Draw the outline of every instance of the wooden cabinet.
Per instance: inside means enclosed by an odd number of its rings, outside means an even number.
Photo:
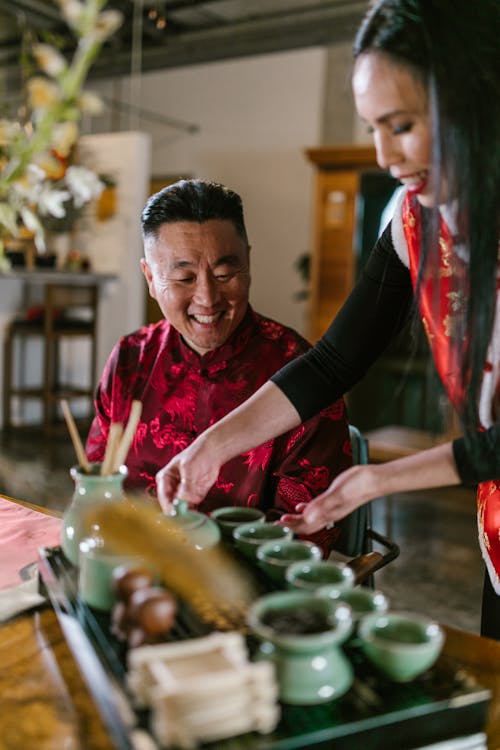
[[[370,171],[382,174],[377,167],[374,148],[367,146],[349,146],[345,147],[324,147],[307,149],[306,155],[316,168],[312,246],[310,315],[308,334],[311,341],[315,341],[322,335],[350,292],[356,278],[359,250],[356,245],[361,193],[360,187],[363,174]]]
[[[369,146],[307,148],[306,155],[315,168],[314,205],[311,250],[310,311],[308,330],[308,338],[314,342],[323,334],[348,295],[379,233],[382,213],[399,183],[377,167],[374,147]],[[434,368],[422,327],[417,325],[412,332],[401,336],[350,393],[348,399],[350,419],[365,432],[389,425],[397,425],[438,435],[446,430],[449,415],[444,413],[445,398]]]

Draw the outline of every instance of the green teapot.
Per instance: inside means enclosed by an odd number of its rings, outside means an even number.
[[[174,499],[172,508],[166,515],[168,518],[173,520],[181,529],[185,534],[187,541],[195,546],[196,549],[201,550],[217,545],[220,541],[221,535],[218,525],[205,514],[191,509],[186,501],[178,499]]]

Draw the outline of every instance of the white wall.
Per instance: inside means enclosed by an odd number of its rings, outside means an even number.
[[[156,176],[181,174],[217,180],[236,190],[243,197],[247,227],[252,248],[252,278],[251,301],[257,310],[304,332],[304,307],[292,298],[302,284],[293,266],[296,257],[309,249],[313,170],[304,156],[304,148],[319,144],[322,115],[326,51],[322,48],[309,49],[144,74],[140,80],[141,101],[133,104],[163,115],[199,125],[200,131],[193,135],[142,119],[138,127],[152,135],[152,174]],[[93,87],[108,97],[117,97],[117,82],[105,81]],[[123,80],[118,87],[123,101],[128,101],[130,82]],[[92,128],[110,127],[111,118],[105,123],[93,122]]]
[[[138,328],[144,321],[145,297],[145,286],[139,263],[143,250],[140,225],[140,213],[149,194],[149,181],[151,170],[151,139],[149,135],[141,132],[123,132],[90,135],[82,137],[79,146],[83,161],[98,172],[113,175],[117,184],[117,211],[113,217],[103,222],[90,222],[88,230],[78,232],[79,247],[89,256],[94,271],[119,275],[118,282],[104,286],[100,298],[97,368],[99,376],[112,347],[121,336]]]

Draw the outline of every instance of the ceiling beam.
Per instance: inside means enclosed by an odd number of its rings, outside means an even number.
[[[161,41],[147,37],[143,40],[141,60],[141,68],[143,72],[180,67],[315,46],[326,46],[343,41],[351,41],[366,10],[366,0],[338,0],[326,3],[320,0],[312,8],[310,3],[297,8],[272,14],[249,17],[243,21],[229,22],[207,29],[169,34],[167,29]],[[117,34],[101,52],[90,71],[90,79],[131,75],[131,50]],[[0,63],[5,73],[14,80],[19,76],[19,53],[14,44],[0,46]],[[44,0],[0,0],[0,9],[9,7],[11,12],[16,6],[32,13],[48,8]],[[203,4],[197,0],[173,0],[174,5]]]
[[[188,66],[221,60],[315,46],[323,46],[353,39],[355,32],[366,10],[366,1],[350,0],[342,4],[304,8],[271,17],[260,17],[242,22],[230,23],[220,27],[200,31],[179,33],[170,37],[166,33],[163,45],[144,45],[142,51],[142,70],[147,71]],[[130,74],[130,51],[103,50],[90,72],[92,77],[112,77]]]
[[[21,13],[28,14],[30,18],[38,23],[51,24],[61,24],[61,13],[58,7],[54,4],[48,4],[42,0],[16,0],[16,3],[11,0],[0,0],[0,9],[7,14],[17,17]]]

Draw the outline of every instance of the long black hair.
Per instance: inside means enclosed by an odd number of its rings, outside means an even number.
[[[428,92],[433,134],[433,162],[436,175],[443,175],[451,188],[460,245],[464,248],[468,266],[468,277],[461,291],[467,302],[453,340],[462,361],[462,387],[467,396],[463,404],[461,416],[472,451],[475,443],[474,435],[479,422],[478,408],[479,396],[494,321],[499,247],[500,167],[500,1],[496,0],[379,0],[370,7],[354,42],[354,56],[375,51],[386,54],[396,63],[405,66]],[[419,279],[432,270],[436,255],[429,245],[422,254]]]

